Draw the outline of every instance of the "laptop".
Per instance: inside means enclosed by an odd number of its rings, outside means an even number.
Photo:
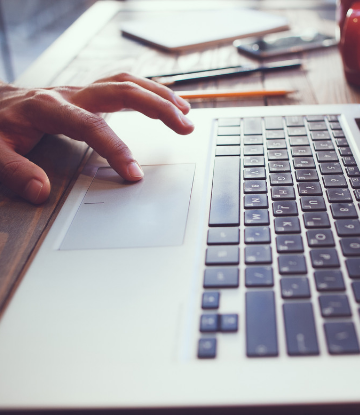
[[[190,136],[178,136],[161,123],[129,111],[112,114],[107,122],[129,146],[144,169],[145,179],[136,183],[125,182],[94,152],[82,171],[24,278],[0,320],[0,408],[4,410],[135,409],[156,411],[204,409],[206,414],[216,408],[237,410],[287,408],[297,405],[359,410],[360,336],[359,304],[360,300],[360,170],[360,106],[355,105],[194,109],[189,113],[197,128]]]

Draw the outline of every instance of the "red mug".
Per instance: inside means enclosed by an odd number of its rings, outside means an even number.
[[[360,0],[338,0],[337,11],[337,18],[340,37],[340,41],[339,45],[344,67],[345,76],[348,82],[355,85],[360,86]]]

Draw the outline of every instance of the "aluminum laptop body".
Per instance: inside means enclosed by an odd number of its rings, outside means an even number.
[[[190,114],[196,130],[188,136],[178,136],[161,123],[132,112],[120,112],[109,117],[108,123],[128,145],[144,169],[145,178],[139,183],[126,183],[112,171],[105,160],[93,153],[76,182],[33,262],[0,319],[0,409],[130,409],[264,407],[296,405],[360,404],[360,328],[357,279],[358,240],[356,216],[360,214],[355,171],[360,159],[359,105],[193,109]],[[308,146],[315,162],[311,175],[317,173],[322,197],[326,207],[312,210],[311,199],[301,199],[299,183],[303,183],[294,167],[298,150]],[[270,144],[272,134],[283,134],[287,153],[290,169],[284,177],[293,181],[285,187],[294,189],[294,195],[276,207],[280,176],[272,176]],[[302,238],[302,248],[291,255],[281,251],[284,233],[274,225],[290,201],[296,203],[298,211],[285,217],[298,217],[301,228],[293,233]],[[333,187],[326,187],[321,163],[326,154],[337,158],[346,184],[338,187],[345,192],[344,200],[328,201]],[[329,226],[317,228],[304,221],[307,212],[327,212]],[[317,236],[331,230],[334,241],[319,249],[311,244],[308,232],[315,229]],[[303,258],[306,270],[288,272],[281,262],[280,255],[286,260]],[[244,234],[247,229],[267,229],[269,242],[258,243]],[[256,176],[262,156],[266,190],[256,191]],[[332,203],[336,203],[340,214],[344,202],[351,206],[352,216],[333,217]],[[248,206],[251,195],[267,197],[268,207]],[[238,206],[231,207],[232,187],[235,172]],[[227,238],[229,228],[233,229],[239,240],[221,243],[221,238]],[[343,276],[340,289],[331,278],[339,273]],[[326,140],[328,147],[320,156],[318,143]],[[248,133],[255,124],[261,126],[261,132]],[[265,211],[268,223],[256,223]],[[224,213],[236,218],[233,222],[224,220]],[[323,264],[313,257],[323,254]],[[252,136],[257,150],[250,150]],[[254,159],[250,151],[261,152]],[[337,261],[328,252],[337,252]],[[354,234],[341,235],[347,229]],[[307,294],[300,290],[304,282]],[[291,126],[291,119],[301,122]],[[347,157],[354,157],[346,166]],[[316,129],[315,123],[326,127]]]

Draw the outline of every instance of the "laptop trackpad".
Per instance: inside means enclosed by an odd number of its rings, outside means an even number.
[[[99,168],[60,247],[60,250],[149,247],[182,245],[184,238],[187,218],[195,168],[195,164],[176,164],[170,165],[142,166],[145,174],[144,179],[138,182],[130,182],[123,180],[112,168]]]

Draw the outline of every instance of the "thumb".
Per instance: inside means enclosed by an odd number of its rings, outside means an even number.
[[[44,202],[48,197],[50,193],[50,182],[45,172],[41,168],[22,156],[18,154],[12,149],[4,145],[3,146],[0,152],[0,182],[10,189],[30,202],[34,204],[39,204]]]

